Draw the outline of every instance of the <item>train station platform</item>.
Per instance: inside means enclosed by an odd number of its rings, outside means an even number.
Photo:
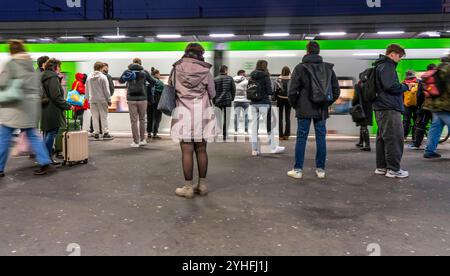
[[[0,255],[70,255],[66,248],[72,244],[79,245],[81,255],[203,255],[368,255],[367,246],[374,244],[379,245],[382,255],[450,255],[450,190],[449,186],[450,143],[441,148],[444,159],[433,161],[424,160],[421,152],[406,150],[403,164],[412,176],[404,180],[393,180],[373,175],[376,154],[361,152],[355,149],[353,140],[329,140],[328,177],[324,180],[316,180],[313,168],[314,143],[309,143],[306,174],[304,180],[292,180],[285,175],[292,166],[294,155],[294,140],[286,141],[287,154],[255,158],[250,156],[250,145],[242,143],[217,143],[209,145],[210,168],[209,177],[210,195],[189,200],[175,197],[174,189],[183,184],[179,146],[166,138],[141,149],[129,149],[129,139],[119,138],[109,142],[90,142],[91,159],[88,165],[59,168],[55,174],[43,177],[32,177],[34,163],[26,157],[12,158],[6,171],[7,176],[0,180]]]

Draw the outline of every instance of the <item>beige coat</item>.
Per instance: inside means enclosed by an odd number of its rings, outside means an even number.
[[[174,140],[182,140],[190,142],[193,140],[198,141],[206,140],[210,141],[217,136],[216,121],[211,101],[215,96],[215,88],[214,79],[210,71],[212,65],[205,62],[190,58],[184,58],[174,64],[175,81],[177,94],[176,109],[172,117],[172,124],[171,135]],[[173,85],[173,79],[169,79],[169,85]]]

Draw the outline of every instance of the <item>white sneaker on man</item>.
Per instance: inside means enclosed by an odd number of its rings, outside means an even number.
[[[142,140],[138,145],[140,146],[144,146],[148,145],[148,142],[146,140]]]
[[[139,148],[140,146],[140,145],[133,142],[130,146],[132,148]]]
[[[387,171],[387,169],[379,168],[378,167],[375,171],[375,174],[378,175],[386,175]]]
[[[391,178],[408,178],[409,176],[409,172],[400,169],[399,171],[388,170],[386,174],[386,177]]]
[[[303,175],[303,174],[302,170],[298,169],[293,169],[295,170],[292,170],[288,172],[287,173],[288,176],[296,179],[302,179]]]
[[[316,176],[320,179],[324,179],[326,177],[326,173],[324,169],[316,169]]]
[[[279,154],[284,152],[285,151],[285,147],[278,146],[278,147],[270,152],[273,154]]]

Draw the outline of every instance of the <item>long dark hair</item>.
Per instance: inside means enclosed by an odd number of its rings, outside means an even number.
[[[183,58],[191,58],[196,59],[201,61],[205,61],[204,56],[205,51],[202,45],[198,43],[191,43],[186,47],[185,52]]]
[[[265,60],[258,60],[256,65],[256,69],[255,70],[264,72],[268,75],[270,75],[268,68],[268,62]]]
[[[291,73],[291,71],[289,67],[286,66],[282,68],[281,76],[289,76]]]

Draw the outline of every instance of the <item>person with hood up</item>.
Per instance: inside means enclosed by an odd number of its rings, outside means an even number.
[[[247,98],[247,92],[248,80],[246,77],[246,72],[243,70],[239,70],[237,74],[234,78],[236,89],[236,95],[234,101],[234,106],[235,120],[234,118],[235,134],[237,135],[239,131],[239,125],[241,114],[243,115],[244,121],[245,133],[248,134],[249,119],[248,118],[248,110],[251,102]]]
[[[146,132],[146,120],[148,101],[147,91],[149,90],[149,86],[152,87],[156,84],[156,80],[146,71],[142,65],[142,60],[138,58],[134,58],[132,64],[129,65],[127,70],[123,73],[119,80],[120,83],[127,83],[127,98],[133,139],[132,148],[138,148],[148,144],[145,136]]]
[[[425,100],[424,109],[432,112],[433,116],[432,124],[429,131],[427,144],[424,155],[424,158],[429,159],[438,159],[443,157],[438,153],[436,151],[445,125],[450,130],[450,55],[449,55],[441,59],[442,63],[435,69],[437,70],[436,77],[437,82],[436,84],[440,92],[440,96],[427,98]]]
[[[35,175],[43,175],[53,171],[52,161],[41,137],[40,137],[36,128],[41,114],[40,86],[39,75],[35,72],[31,58],[26,52],[22,41],[12,40],[9,43],[9,50],[11,55],[11,59],[5,66],[3,70],[0,74],[0,92],[9,85],[11,85],[11,80],[22,80],[21,88],[24,97],[21,101],[2,105],[0,109],[0,177],[5,177],[4,173],[14,130],[19,129],[25,133],[32,150],[36,157],[38,163],[41,167],[39,170],[35,171]]]
[[[179,141],[182,153],[182,164],[185,180],[185,185],[175,191],[177,196],[188,198],[193,198],[195,193],[204,197],[208,192],[206,181],[208,166],[207,141],[214,139],[217,135],[215,113],[210,101],[216,96],[214,79],[210,71],[213,66],[205,61],[204,56],[205,50],[199,43],[190,43],[185,50],[184,56],[173,65],[173,69],[169,81],[169,85],[175,85],[177,96],[176,105],[177,109],[173,112],[171,134],[173,140]],[[199,177],[198,184],[194,188],[193,179],[194,161],[193,157],[195,151]]]
[[[64,95],[65,95],[65,91],[61,85],[61,81],[59,76],[61,69],[61,63],[59,60],[52,58],[45,63],[45,70],[41,75],[41,79],[43,91],[42,108],[41,129],[44,134],[44,140],[51,158],[53,158],[53,148],[56,137],[60,128],[66,126],[66,110],[70,110],[72,106],[66,102]],[[52,163],[56,164],[58,163],[54,162]]]
[[[94,128],[94,139],[99,141],[100,137],[100,132],[104,133],[103,134],[103,140],[110,140],[115,139],[109,134],[108,113],[108,107],[112,105],[109,83],[107,78],[102,71],[104,66],[104,62],[96,62],[94,65],[94,72],[90,74],[86,82],[86,96],[89,100],[91,109],[93,126]],[[100,123],[102,129],[100,129]]]
[[[288,99],[288,85],[290,81],[290,76],[291,72],[289,67],[285,66],[282,70],[281,75],[276,81],[275,86],[275,92],[274,99],[277,103],[277,106],[279,110],[279,134],[281,140],[289,140],[291,129],[291,106]],[[283,131],[284,122],[285,120],[285,126]],[[284,120],[282,119],[284,115]]]
[[[261,90],[262,100],[251,100],[251,109],[252,119],[251,130],[252,156],[261,156],[261,145],[259,137],[260,121],[267,129],[267,133],[269,137],[270,149],[270,153],[275,154],[283,153],[285,151],[285,147],[280,147],[278,141],[275,136],[274,130],[269,125],[271,122],[271,102],[270,98],[273,96],[272,83],[270,78],[270,74],[268,70],[268,62],[264,60],[259,60],[256,65],[256,69],[250,74],[249,87],[251,82],[254,82]]]
[[[81,95],[85,95],[86,91],[85,84],[87,80],[87,75],[83,73],[78,73],[75,75],[75,79],[76,79],[72,85],[72,89],[78,91]],[[84,106],[74,106],[73,110],[74,112],[74,119],[79,121],[81,126],[81,129],[83,129],[83,118],[84,112],[90,108],[88,99],[86,99],[84,103]]]

